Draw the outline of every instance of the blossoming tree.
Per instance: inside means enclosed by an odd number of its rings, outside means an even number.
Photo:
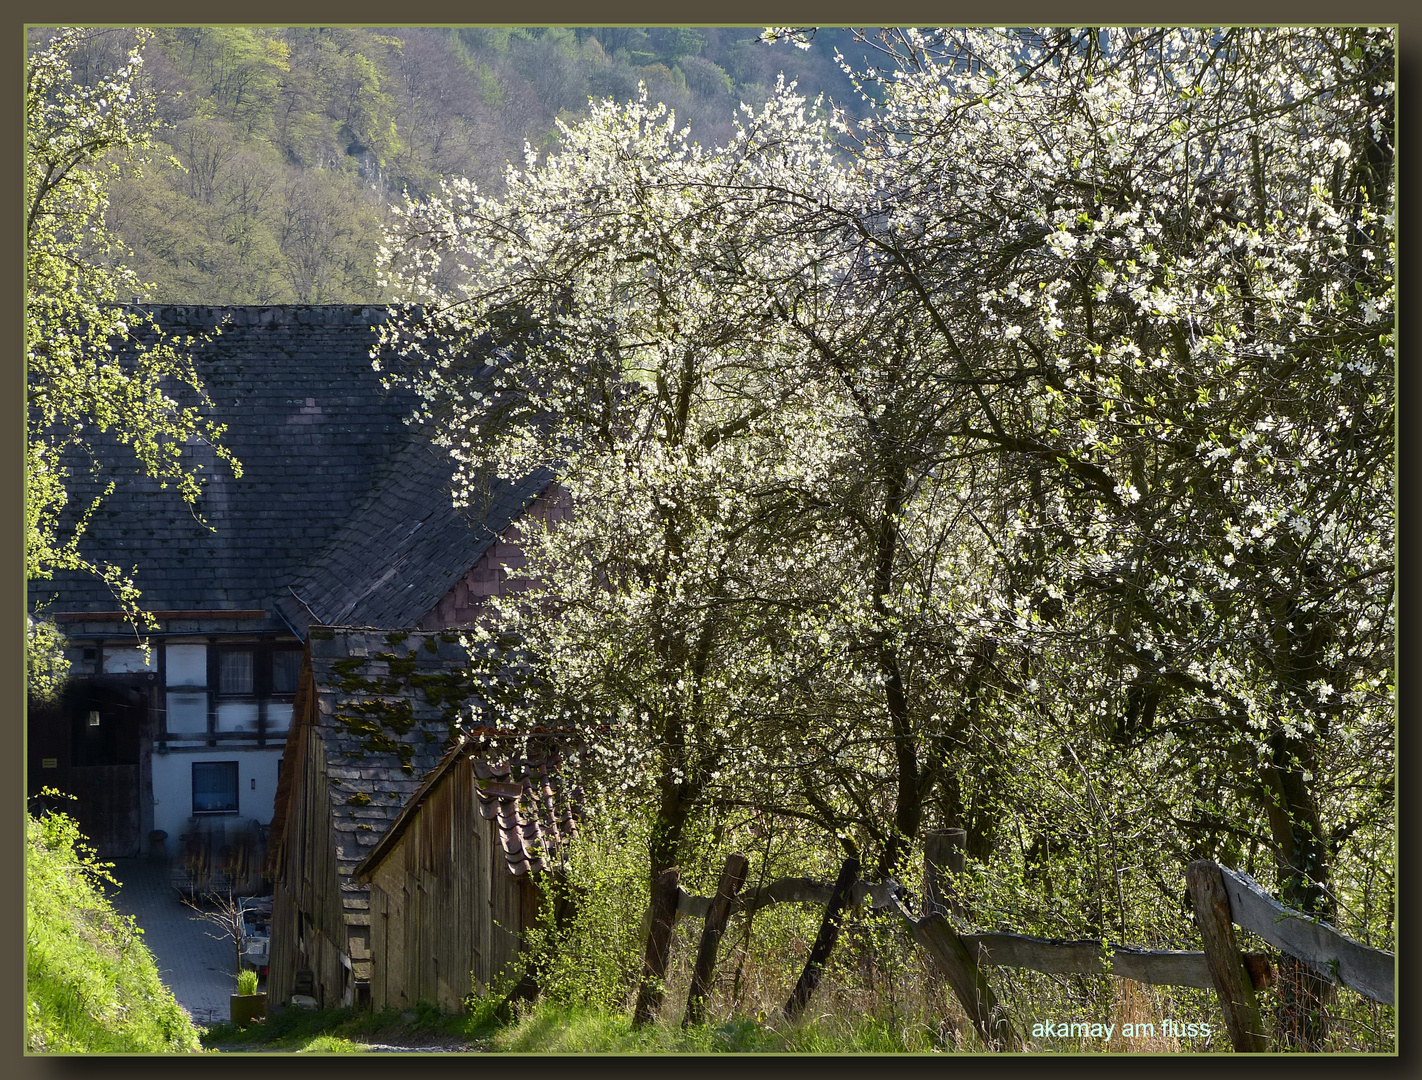
[[[478,635],[517,654],[524,677],[496,711],[513,728],[560,719],[588,733],[605,782],[650,809],[652,878],[684,856],[690,827],[736,806],[857,836],[895,874],[927,826],[966,826],[974,858],[1029,866],[1065,849],[1095,902],[1092,929],[1129,932],[1124,842],[1167,835],[1140,867],[1165,904],[1181,858],[1266,848],[1284,901],[1332,918],[1356,882],[1334,869],[1347,842],[1391,835],[1393,621],[1392,38],[1385,30],[903,31],[888,45],[874,112],[853,130],[780,87],[724,147],[701,147],[648,101],[596,104],[552,156],[510,171],[502,200],[452,180],[439,198],[408,206],[383,258],[388,282],[412,307],[385,332],[461,471],[461,498],[475,499],[482,477],[548,470],[572,497],[573,520],[530,541],[539,591],[506,605]],[[1282,1029],[1299,1045],[1319,1045],[1324,986],[1301,974]],[[1009,854],[1000,831],[1008,823],[1037,837]]]
[[[1002,638],[1036,675],[1052,671],[1051,706],[1038,696],[1020,699],[1024,719],[1049,712],[1151,761],[1146,741],[1165,733],[1172,753],[1151,763],[1167,777],[1201,788],[1217,822],[1266,819],[1284,901],[1330,918],[1338,909],[1331,857],[1357,827],[1391,820],[1393,623],[1392,38],[1388,30],[1049,31],[1028,38],[982,32],[911,35],[897,59],[906,67],[863,149],[888,208],[881,241],[986,397],[964,438],[1013,459],[1026,479],[1011,557],[1033,571],[1031,587],[1003,597]],[[1301,1008],[1289,1021],[1303,1046],[1318,1043],[1318,1009]],[[1155,806],[1177,805],[1163,790]]]

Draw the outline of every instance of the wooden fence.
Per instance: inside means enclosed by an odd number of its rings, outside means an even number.
[[[847,859],[834,885],[799,877],[784,878],[740,895],[749,863],[742,854],[729,857],[714,897],[693,895],[681,887],[675,869],[664,874],[653,897],[652,921],[659,933],[651,934],[636,1015],[639,1022],[650,1020],[660,1003],[660,988],[673,922],[682,915],[705,919],[683,1024],[701,1022],[720,941],[731,915],[782,903],[822,904],[827,909],[804,970],[784,1010],[789,1019],[799,1014],[814,991],[847,907],[863,907],[897,916],[948,983],[986,1046],[1002,1051],[1021,1050],[1022,1040],[993,991],[985,970],[992,967],[1024,968],[1046,973],[1107,974],[1144,983],[1212,989],[1218,994],[1234,1049],[1259,1052],[1268,1048],[1256,995],[1274,982],[1273,968],[1267,955],[1238,949],[1233,926],[1252,931],[1282,953],[1298,959],[1325,978],[1383,1004],[1394,1005],[1395,963],[1393,954],[1365,946],[1324,923],[1279,904],[1246,874],[1206,861],[1191,862],[1185,877],[1204,947],[1198,951],[1146,949],[1091,940],[1059,940],[1009,933],[959,933],[948,914],[962,912],[945,883],[943,870],[961,870],[961,860],[938,833],[928,841],[924,913],[914,914],[899,883],[858,881],[858,858]]]

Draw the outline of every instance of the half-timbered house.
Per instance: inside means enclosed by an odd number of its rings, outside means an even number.
[[[28,585],[31,615],[54,619],[68,637],[72,676],[59,701],[30,703],[27,727],[28,788],[32,796],[48,785],[77,797],[71,809],[104,857],[186,853],[211,876],[193,887],[215,886],[234,865],[257,866],[243,844],[269,827],[287,746],[306,629],[313,624],[437,627],[468,623],[488,596],[520,587],[517,522],[525,515],[564,514],[567,505],[545,475],[494,485],[466,512],[453,508],[449,459],[407,421],[415,406],[411,392],[383,387],[370,359],[387,309],[369,306],[149,307],[167,333],[197,336],[194,364],[209,397],[203,411],[226,426],[225,444],[243,465],[238,478],[202,443],[184,449],[208,481],[195,509],[143,473],[130,448],[96,433],[93,449],[104,469],[96,479],[76,469],[70,505],[79,513],[111,478],[117,486],[89,521],[83,547],[89,558],[136,570],[134,579],[156,624],[141,641],[102,582],[82,572],[63,572]]]

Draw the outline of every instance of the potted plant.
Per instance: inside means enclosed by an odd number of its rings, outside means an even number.
[[[265,1019],[267,994],[258,992],[258,976],[256,971],[244,968],[237,977],[237,992],[230,997],[230,1013],[231,1021],[235,1026],[244,1027],[255,1021]]]

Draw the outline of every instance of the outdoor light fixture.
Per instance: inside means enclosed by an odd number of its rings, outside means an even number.
[[[96,727],[100,726],[100,712],[97,710],[91,710],[88,714],[88,726],[92,727]]]

